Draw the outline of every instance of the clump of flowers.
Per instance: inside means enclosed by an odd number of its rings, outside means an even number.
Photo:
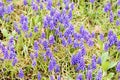
[[[17,77],[15,79],[19,78],[22,79],[36,79],[40,80],[44,79],[57,80],[67,79],[67,80],[71,79],[82,80],[92,80],[96,79],[97,80],[101,80],[105,77],[107,80],[106,76],[112,75],[113,73],[117,74],[119,74],[120,70],[120,62],[117,62],[119,57],[120,46],[120,42],[118,34],[116,34],[115,30],[109,29],[108,33],[106,32],[102,33],[102,30],[99,35],[97,33],[86,28],[87,25],[83,26],[83,24],[81,25],[74,25],[72,21],[73,21],[75,17],[74,10],[76,10],[76,3],[74,3],[69,0],[58,1],[57,5],[53,0],[30,0],[32,1],[24,0],[22,1],[23,5],[19,7],[23,7],[23,12],[18,16],[19,18],[18,20],[4,21],[4,18],[6,18],[6,16],[11,16],[9,17],[10,19],[12,15],[16,15],[18,13],[14,13],[14,10],[16,10],[16,6],[12,0],[7,0],[5,1],[0,1],[0,19],[3,23],[2,22],[2,27],[7,25],[5,24],[11,24],[11,31],[8,32],[3,29],[2,33],[5,37],[5,41],[0,41],[0,61],[2,61],[3,62],[1,68],[7,67],[11,72],[10,78],[13,79],[14,75]],[[104,11],[101,10],[105,16],[110,17],[105,20],[109,19],[108,24],[114,25],[114,20],[116,20],[116,26],[120,26],[120,21],[116,18],[112,4],[108,2],[103,7]],[[94,8],[92,9],[98,8],[94,5],[98,3],[97,2],[96,0],[89,0],[90,4],[86,5]],[[91,16],[91,12],[87,16],[91,18],[91,17],[97,18],[97,11],[94,15],[96,16]],[[112,72],[114,73],[109,72],[112,68],[116,68],[116,72],[114,71]],[[118,19],[120,16],[120,12],[118,9],[117,14]],[[118,50],[109,50],[115,47]],[[120,1],[118,0],[117,5],[119,6]],[[110,60],[113,59],[114,65]],[[109,51],[113,51],[114,54],[113,54]],[[104,73],[109,73],[109,75],[108,75]],[[99,21],[96,22],[100,23]],[[87,13],[90,11],[86,12]]]

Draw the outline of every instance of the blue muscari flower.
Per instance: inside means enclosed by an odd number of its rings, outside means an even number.
[[[71,30],[68,28],[66,28],[64,33],[64,37],[67,37],[71,35]]]
[[[8,59],[9,58],[8,49],[4,48],[4,51],[1,51],[5,53],[3,53],[4,55],[4,59]]]
[[[26,32],[27,30],[28,32],[28,18],[22,14],[20,20],[22,30]]]
[[[74,40],[73,44],[73,48],[78,48],[79,46],[78,40]]]
[[[70,22],[69,25],[69,30],[71,30],[71,36],[74,32],[74,27]]]
[[[38,72],[37,77],[38,80],[41,80],[41,76],[40,72]]]
[[[9,40],[9,46],[15,45],[14,44],[14,37],[12,35]]]
[[[40,8],[42,11],[43,8],[43,4],[41,2],[40,4]]]
[[[78,68],[77,66],[76,71],[83,70],[85,69],[85,62],[83,57],[81,57],[78,63]]]
[[[104,51],[108,51],[109,47],[109,45],[110,44],[106,43],[104,45]]]
[[[9,58],[8,49],[4,46],[3,46],[2,42],[0,47],[2,52],[4,56],[4,59],[8,59]]]
[[[120,17],[120,10],[118,10],[118,14],[117,12],[119,19]]]
[[[49,40],[49,44],[53,45],[55,42],[54,36],[52,35],[50,35]]]
[[[4,7],[3,1],[2,3],[0,0],[0,17],[3,17],[5,12]]]
[[[38,42],[36,41],[34,41],[34,50],[39,50]]]
[[[76,80],[83,80],[83,75],[81,73],[77,75]]]
[[[104,7],[104,12],[108,12],[111,8],[111,5],[109,1]]]
[[[47,9],[50,10],[52,9],[52,0],[48,0],[47,3]]]
[[[21,33],[19,28],[18,27],[17,23],[15,21],[14,23],[14,27],[15,31],[19,34]]]
[[[50,11],[50,16],[54,16],[54,15],[56,11],[57,10],[52,8]]]
[[[95,37],[95,33],[93,32],[92,31],[91,38],[94,38]]]
[[[51,19],[49,26],[50,24],[50,30],[56,29],[55,28],[55,26],[53,21]]]
[[[92,70],[88,70],[86,76],[86,80],[92,80]]]
[[[45,17],[43,21],[44,28],[47,28],[48,26],[48,22],[49,22]]]
[[[120,25],[120,21],[118,20],[116,20],[116,26],[119,26]]]
[[[16,53],[12,51],[10,51],[9,59],[15,59],[16,55]]]
[[[102,61],[101,57],[98,57],[97,62],[97,64],[101,64],[102,62],[100,61]]]
[[[69,3],[66,3],[65,5],[65,9],[68,10],[69,10]]]
[[[72,43],[72,37],[70,36],[68,36],[67,41],[67,42],[70,46]]]
[[[81,57],[79,54],[75,54],[73,55],[72,55],[71,59],[71,63],[72,65],[76,65],[79,61]]]
[[[79,48],[84,48],[84,46],[83,41],[80,41],[79,44]]]
[[[55,71],[56,73],[60,72],[60,66],[58,65],[55,66]]]
[[[65,48],[67,46],[67,42],[65,38],[62,38],[62,44]]]
[[[118,62],[116,67],[116,71],[119,72],[120,72],[120,62]]]
[[[81,26],[79,32],[82,34],[84,31],[84,26]]]
[[[12,62],[12,66],[16,66],[15,65],[18,61],[17,57],[16,59],[15,57]]]
[[[41,35],[41,39],[44,39],[46,37],[45,32],[42,32]]]
[[[53,19],[50,15],[46,15],[45,19],[46,19],[48,24],[50,25],[50,22],[54,20]]]
[[[86,31],[82,25],[80,28],[80,32],[82,36],[83,39],[87,41],[88,41],[91,36],[89,32],[87,30]]]
[[[9,46],[11,45],[8,46],[9,51],[15,52],[15,50],[14,45]]]
[[[53,76],[50,76],[50,80],[54,80]]]
[[[60,29],[59,27],[55,29],[55,35],[59,35]]]
[[[25,16],[22,14],[21,13],[20,19],[20,23],[23,24],[25,20],[25,22],[28,22],[28,20],[27,16]]]
[[[22,69],[22,67],[19,71],[19,75],[18,73],[19,78],[23,78],[24,77],[24,73]]]
[[[23,4],[26,5],[28,4],[27,0],[23,0]]]
[[[61,80],[61,77],[60,74],[57,78],[57,80]]]
[[[82,47],[81,52],[81,56],[84,56],[86,54],[86,50],[85,47]]]
[[[97,64],[96,60],[96,56],[94,55],[93,54],[92,59],[91,65],[93,70],[97,69],[96,68],[96,62]]]
[[[100,69],[97,74],[96,76],[96,80],[102,80],[102,70]]]
[[[61,38],[62,40],[63,36],[62,32],[59,32],[59,38]]]
[[[38,52],[37,50],[34,54],[34,57],[37,58],[38,58]]]
[[[6,7],[6,11],[4,11],[8,14],[11,14],[9,13],[13,12],[14,8],[13,4],[11,4]]]
[[[56,26],[58,22],[60,17],[60,12],[57,10],[56,9],[53,17],[54,26],[55,24]]]
[[[57,9],[54,15],[54,17],[57,21],[61,21],[59,19],[61,18],[61,14]]]
[[[38,26],[35,26],[34,28],[34,32],[38,32]]]
[[[89,1],[93,4],[95,1],[96,0],[91,0]]]
[[[72,18],[72,10],[70,10],[68,14],[69,20],[73,19]]]
[[[64,28],[67,28],[69,25],[69,19],[68,21],[69,17],[67,17],[63,19],[64,21],[63,22]]]
[[[53,57],[53,56],[52,52],[48,47],[46,51],[46,56],[48,56],[51,60]]]
[[[109,18],[110,22],[113,22],[114,18],[114,15],[112,9],[110,12],[110,18],[109,16],[110,20]]]
[[[36,65],[37,64],[35,59],[33,60],[32,61],[32,67],[35,67]]]
[[[70,5],[71,10],[74,10],[74,4],[73,1]]]
[[[56,60],[53,58],[52,58],[49,63],[48,68],[48,69],[50,72],[55,68],[56,64]]]
[[[117,0],[117,5],[120,6],[120,0]]]
[[[38,5],[34,2],[31,3],[32,8],[34,11],[38,11]]]
[[[45,50],[48,48],[48,42],[49,41],[45,40],[42,42],[42,44]]]
[[[104,39],[104,35],[102,34],[101,33],[99,37],[102,42]]]
[[[108,33],[108,37],[109,47],[113,46],[112,45],[116,44],[117,40],[117,38],[116,34],[112,33],[114,32],[110,30]]]
[[[28,38],[32,37],[32,33],[31,31],[28,37],[30,37]]]
[[[92,40],[88,40],[87,43],[90,47],[93,46],[94,46],[94,42]]]

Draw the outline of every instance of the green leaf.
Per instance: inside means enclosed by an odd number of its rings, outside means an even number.
[[[8,37],[9,36],[8,31],[4,28],[2,31],[3,36]]]
[[[118,36],[117,36],[120,41],[120,35]]]
[[[111,72],[112,73],[108,73],[110,74],[106,77],[109,79],[111,79],[114,75],[115,74]]]
[[[39,21],[39,18],[41,17],[37,16],[36,16],[35,21],[36,25]]]
[[[12,33],[13,37],[14,36],[16,35],[16,31],[14,30]]]
[[[117,64],[117,62],[111,62],[108,68],[110,69],[111,68],[115,67]]]
[[[101,57],[102,61],[102,63],[106,62],[106,61],[108,58],[108,52],[104,52],[106,53],[103,53]]]
[[[110,62],[106,61],[107,62],[102,63],[102,68],[105,72],[106,71],[109,69]]]

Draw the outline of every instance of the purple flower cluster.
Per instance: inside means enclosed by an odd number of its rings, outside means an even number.
[[[20,21],[21,25],[21,29],[26,32],[29,30],[28,27],[28,19],[26,15],[25,17],[22,13]]]
[[[83,75],[82,74],[78,74],[77,78],[75,79],[78,80],[83,80]]]
[[[19,71],[19,75],[18,73],[19,78],[23,78],[24,77],[24,73],[22,69],[22,67]]]
[[[57,62],[56,57],[55,59],[53,49],[55,45],[60,44],[61,47],[61,44],[63,48],[66,48],[70,46],[70,49],[79,50],[77,54],[73,54],[71,58],[71,63],[75,68],[75,69],[78,73],[81,69],[81,71],[86,71],[86,76],[86,80],[92,80],[93,78],[93,74],[92,76],[93,71],[97,68],[97,64],[102,64],[101,59],[101,57],[98,57],[95,55],[92,56],[91,64],[87,66],[85,61],[86,49],[84,44],[87,43],[88,46],[90,47],[94,46],[94,42],[95,34],[94,32],[91,33],[84,28],[84,26],[81,26],[79,32],[76,32],[74,28],[75,28],[71,23],[73,13],[72,12],[74,8],[74,3],[71,3],[71,5],[69,0],[63,0],[64,6],[65,6],[62,10],[58,10],[58,9],[53,7],[53,3],[52,0],[44,0],[43,2],[47,3],[46,4],[46,8],[49,12],[50,13],[46,15],[43,20],[43,28],[42,26],[43,31],[40,37],[38,42],[35,38],[35,40],[33,43],[33,53],[30,54],[30,57],[32,62],[31,64],[33,68],[37,65],[37,61],[39,54],[39,48],[43,47],[42,48],[44,51],[43,57],[45,61],[48,60],[49,62],[48,67],[48,71],[50,72],[54,71],[59,74],[61,67]],[[8,59],[12,61],[12,65],[15,66],[18,61],[16,52],[14,46],[15,48],[14,43],[15,45],[14,37],[10,37],[9,42],[7,47],[5,47],[1,42],[0,45],[0,49],[1,49],[4,56],[4,59]],[[21,29],[19,29],[19,28],[16,22],[14,24],[14,28],[17,33],[20,34],[21,34],[23,30],[24,33],[25,31],[27,35],[29,31],[29,24],[28,17],[22,14],[21,13],[20,19],[20,23]],[[114,45],[117,45],[117,49],[120,50],[120,42],[117,38],[116,34],[112,31],[110,30],[108,34],[108,38],[106,43],[104,45],[104,50],[106,51],[111,47]],[[5,13],[6,14],[9,14],[13,12],[14,8],[15,7],[11,4],[10,4],[6,7],[1,1],[0,4],[0,17],[3,17]],[[37,1],[32,0],[31,5],[33,11],[37,11],[40,9],[38,8],[43,9],[43,6],[41,0],[35,0]],[[104,12],[110,12],[109,18],[110,22],[113,22],[114,20],[114,15],[112,10],[111,9],[111,4],[109,1],[104,7]],[[102,70],[99,70],[95,78],[97,80],[102,80]],[[18,75],[21,79],[22,78],[24,77],[24,73],[22,69],[23,68],[21,68]],[[83,76],[81,73],[77,75],[76,80],[83,80]],[[36,33],[38,33],[39,29],[39,27],[34,25],[33,30]],[[104,41],[104,34],[100,34],[99,38],[100,38],[101,41]],[[118,63],[116,69],[117,72],[120,72],[120,63]],[[41,80],[41,75],[39,71],[37,75],[38,80]],[[28,4],[27,0],[23,0],[23,4],[26,5]],[[120,21],[116,22],[116,25],[120,25]],[[50,80],[54,80],[53,76],[50,76]],[[94,0],[90,0],[91,3],[93,3],[96,1]],[[118,11],[118,17],[120,17],[120,11]],[[60,80],[62,76],[58,76],[58,80]],[[32,35],[32,31],[29,36],[30,38]],[[13,0],[7,0],[9,2]],[[86,65],[88,69],[86,70]],[[118,4],[119,4],[119,0],[118,0]],[[22,31],[20,31],[21,30],[22,28]]]
[[[119,61],[116,67],[116,71],[119,72],[120,72],[120,63]]]
[[[0,17],[3,17],[5,13],[6,14],[9,14],[13,12],[14,11],[14,7],[13,4],[11,4],[5,5],[1,0],[0,3]],[[9,0],[6,2],[11,2],[13,0]]]
[[[104,7],[104,12],[106,12],[110,11],[111,7],[111,3],[109,1]]]
[[[12,61],[12,66],[15,66],[18,61],[15,49],[14,48],[14,37],[11,36],[9,40],[8,46],[7,47],[5,46],[1,43],[0,44],[0,48],[3,54],[4,58],[5,61],[6,59]]]
[[[117,44],[118,40],[116,34],[115,35],[111,29],[108,33],[108,40],[104,45],[104,50],[106,51],[112,46]]]
[[[1,0],[0,2],[0,17],[3,17],[4,13],[4,4]]]

